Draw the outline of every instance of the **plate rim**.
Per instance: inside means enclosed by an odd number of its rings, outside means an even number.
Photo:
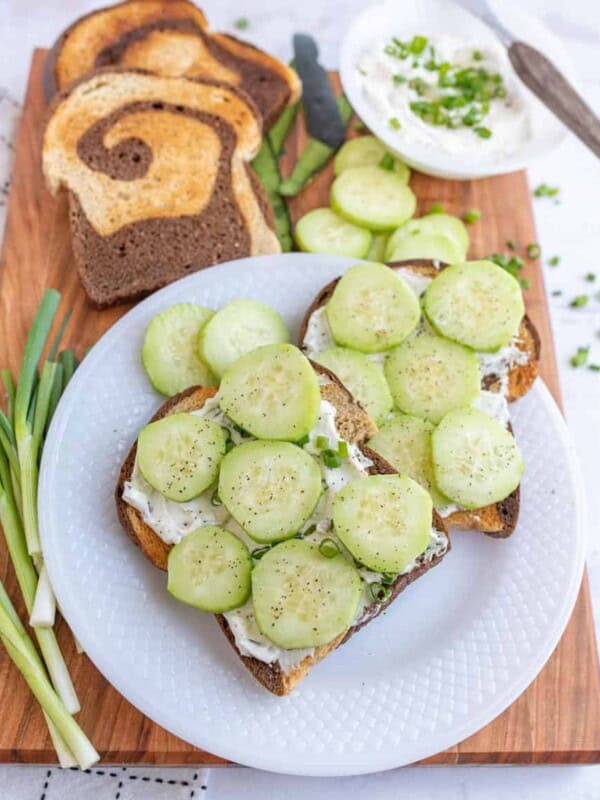
[[[572,478],[574,489],[575,555],[563,601],[553,620],[553,624],[535,658],[528,659],[526,672],[487,705],[485,712],[452,728],[452,736],[441,737],[425,752],[407,747],[400,758],[390,752],[371,754],[367,762],[354,754],[351,764],[325,766],[321,763],[295,765],[293,755],[288,762],[277,765],[268,756],[237,744],[230,748],[220,748],[218,755],[233,761],[269,771],[308,776],[345,776],[371,773],[399,767],[428,757],[455,745],[491,722],[516,700],[535,679],[555,649],[568,623],[579,592],[585,563],[587,520],[585,497],[580,466],[564,419],[546,385],[538,378],[532,390],[546,409],[564,448],[568,471]],[[122,328],[129,326],[136,317],[143,317],[148,305],[201,279],[204,271],[183,278],[155,293],[131,309],[105,332],[88,354],[67,389],[50,427],[41,465],[38,507],[40,515],[40,530],[50,577],[66,621],[82,644],[90,660],[115,689],[143,714],[163,728],[196,747],[211,752],[211,746],[204,736],[205,730],[191,743],[187,734],[169,720],[151,695],[145,695],[110,663],[110,657],[105,658],[103,648],[94,646],[93,627],[78,624],[86,617],[72,607],[65,587],[62,583],[58,554],[46,545],[52,537],[48,516],[43,513],[44,505],[51,501],[49,488],[59,455],[57,446],[69,418],[69,400],[77,390],[77,384],[93,370],[96,363],[120,336]],[[244,269],[265,263],[277,269],[280,259],[311,260],[315,257],[307,254],[285,254],[244,259]],[[357,260],[340,257],[326,257],[333,262],[348,266]],[[209,268],[218,270],[240,264],[241,260]]]

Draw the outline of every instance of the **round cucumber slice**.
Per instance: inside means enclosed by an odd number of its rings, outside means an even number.
[[[518,486],[524,469],[524,464],[516,442],[511,433],[497,421],[479,410],[471,408],[451,411],[432,434],[432,452],[434,473],[437,485],[454,502],[467,509],[476,509],[501,501],[510,495]]]
[[[334,171],[336,176],[350,168],[366,166],[380,166],[383,158],[391,161],[391,170],[400,176],[404,182],[408,183],[410,176],[410,169],[406,164],[392,154],[380,140],[370,134],[349,140],[342,145],[334,160]]]
[[[333,210],[352,223],[377,231],[386,231],[394,229],[408,220],[414,213],[416,206],[415,195],[398,174],[375,166],[364,166],[347,169],[336,178],[332,184],[330,199]]]
[[[149,424],[140,431],[137,442],[137,462],[144,478],[152,487],[171,500],[185,502],[197,496],[217,480],[220,462],[226,451],[226,442],[224,430],[216,423],[193,414],[184,412],[170,415]]]
[[[456,263],[464,260],[465,254],[455,240],[444,234],[428,234],[423,233],[393,241],[393,234],[387,246],[385,258],[386,262],[402,261],[423,258],[449,263]]]
[[[200,357],[197,350],[197,339],[200,331],[215,313],[210,309],[190,303],[180,303],[172,306],[154,317],[147,328],[142,349],[142,363],[154,388],[163,395],[171,396],[191,386],[215,386],[217,381],[209,367]]]
[[[354,621],[361,595],[362,583],[358,570],[340,553],[331,558],[322,555],[317,545],[301,540],[292,540],[273,547],[255,566],[252,576],[252,596],[256,621],[260,632],[281,648],[290,649],[315,647],[329,643],[348,629]]]
[[[326,307],[326,314],[336,343],[362,352],[373,353],[389,349],[399,344],[413,331],[420,319],[420,307],[419,302],[407,284],[392,270],[382,264],[370,263],[353,266],[340,278]]]
[[[489,261],[482,260],[453,265],[441,271],[426,290],[424,297],[424,311],[432,326],[442,335],[482,352],[492,352],[509,343],[517,331],[525,311],[522,293],[518,282],[501,267]]]
[[[391,394],[381,367],[364,354],[347,348],[339,347],[332,347],[318,354],[315,359],[336,374],[341,381],[377,424],[383,421],[392,409],[393,403]]]
[[[265,304],[252,299],[239,299],[231,302],[226,305],[210,319],[200,332],[198,343],[200,354],[216,375],[220,378],[227,367],[241,356],[262,345],[289,342],[289,332],[279,313]]]
[[[251,434],[262,439],[296,441],[307,435],[317,422],[320,404],[320,393],[318,379],[307,358],[295,347],[289,344],[276,344],[261,347],[243,356],[225,370],[219,389],[220,407],[231,419]]]
[[[299,446],[285,442],[253,441],[233,448],[222,461],[219,479],[219,496],[227,509],[243,529],[256,541],[267,543],[283,540],[294,536],[313,513],[322,492],[321,471],[316,460]]]
[[[407,340],[387,356],[384,366],[384,370],[396,407],[406,413],[421,417],[437,423],[452,409],[469,405],[479,395],[480,379],[478,361],[474,353],[461,345],[433,335],[423,334]]]
[[[435,236],[439,235],[453,240],[462,254],[461,261],[465,260],[470,243],[468,231],[462,220],[457,217],[443,213],[434,213],[422,217],[411,219],[398,228],[392,235],[393,245],[397,244],[405,239],[417,236]]]
[[[426,490],[406,475],[375,475],[349,482],[335,497],[333,504],[333,519],[335,531],[343,543],[358,561],[374,571],[395,574],[400,572],[428,547],[432,523],[432,500]]]
[[[340,255],[355,258],[361,258],[365,257],[371,245],[372,235],[370,231],[355,225],[343,219],[329,208],[317,208],[304,215],[298,222],[295,229],[295,237],[299,247],[302,251],[330,255]]]
[[[431,496],[435,507],[441,507],[448,504],[448,499],[437,488],[434,481],[431,447],[431,434],[434,428],[432,423],[421,418],[396,412],[381,425],[377,434],[369,440],[368,445],[382,456],[400,473],[406,474],[426,489]]]
[[[221,527],[214,525],[205,525],[187,535],[170,550],[168,558],[168,591],[180,601],[207,612],[222,613],[240,607],[248,600],[251,590],[252,561],[248,548],[236,535]]]

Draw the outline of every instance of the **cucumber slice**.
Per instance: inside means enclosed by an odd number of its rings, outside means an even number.
[[[220,378],[227,367],[241,356],[262,345],[289,342],[289,333],[279,313],[265,304],[252,299],[238,299],[229,303],[213,316],[200,332],[198,343],[200,354],[216,375]]]
[[[454,240],[462,254],[461,261],[465,260],[470,243],[468,231],[462,220],[457,217],[443,213],[436,213],[409,220],[401,226],[391,236],[392,247],[405,239],[417,236],[435,236],[439,235]]]
[[[412,236],[393,241],[394,233],[387,245],[385,258],[386,262],[402,261],[423,258],[449,263],[463,262],[465,254],[455,240],[446,235],[440,234],[428,234],[422,233]]]
[[[376,166],[365,166],[347,169],[335,179],[332,185],[330,199],[333,210],[352,223],[377,231],[386,231],[394,229],[408,220],[414,213],[416,206],[415,195],[399,175]]]
[[[333,503],[333,520],[335,530],[341,541],[358,561],[374,571],[394,574],[399,573],[428,547],[432,522],[432,501],[427,491],[406,475],[375,475],[349,482],[335,497]]]
[[[382,159],[386,157],[392,160],[391,170],[400,176],[404,182],[408,183],[410,176],[410,169],[406,164],[392,154],[380,140],[370,134],[346,141],[339,150],[334,160],[334,170],[336,177],[349,168],[367,166],[380,166]]]
[[[258,438],[276,440],[296,441],[307,435],[316,424],[319,415],[320,395],[318,379],[307,358],[295,347],[289,344],[275,344],[261,347],[243,356],[224,371],[219,391],[220,405],[224,413],[245,430]]]
[[[437,488],[434,481],[431,447],[431,436],[434,426],[431,422],[417,417],[395,412],[380,428],[378,433],[368,441],[368,446],[382,456],[400,473],[406,474],[426,489],[429,493],[436,508],[447,505],[449,501]]]
[[[205,525],[187,535],[170,550],[168,558],[168,578],[167,589],[178,600],[207,612],[222,613],[240,607],[247,601],[251,591],[252,560],[248,548],[236,535],[221,527],[214,525]]]
[[[493,352],[508,344],[517,331],[525,311],[522,293],[518,282],[502,268],[490,261],[483,260],[454,265],[440,272],[427,289],[424,296],[424,311],[432,326],[442,335],[482,352]]]
[[[368,253],[372,238],[371,232],[344,220],[329,208],[317,208],[304,215],[298,222],[295,229],[295,238],[302,251],[330,255],[339,255],[362,259]]]
[[[266,553],[254,568],[252,576],[252,594],[255,617],[259,630],[274,643],[284,649],[307,648],[327,644],[346,631],[354,621],[361,595],[362,583],[359,572],[341,553],[330,558],[321,554],[317,545],[301,540],[292,540],[276,546]]]
[[[472,408],[455,410],[446,416],[432,435],[432,452],[434,472],[437,485],[454,502],[467,509],[476,509],[501,501],[510,495],[518,486],[524,469],[524,464],[516,442],[511,433],[497,421],[480,411]]]
[[[387,356],[384,366],[384,371],[396,406],[402,411],[437,423],[452,409],[469,405],[479,395],[480,379],[478,360],[473,352],[451,341],[423,333],[406,341]]]
[[[381,367],[364,354],[347,348],[339,347],[332,347],[318,354],[315,359],[336,374],[341,381],[377,424],[383,421],[392,409],[393,403],[391,394]]]
[[[371,244],[366,257],[367,261],[383,263],[385,260],[385,256],[389,235],[385,232],[380,234],[375,234],[372,238]]]
[[[321,471],[316,460],[297,445],[285,442],[252,441],[241,445],[230,451],[222,461],[219,479],[219,497],[227,509],[243,529],[256,541],[268,543],[293,537],[313,513],[322,492]]]
[[[356,265],[348,270],[337,283],[332,296],[326,307],[326,313],[336,343],[362,352],[373,353],[389,349],[399,344],[413,331],[420,319],[420,303],[406,283],[392,270],[382,264],[370,263]]]
[[[171,396],[193,385],[215,386],[217,382],[209,367],[201,359],[197,350],[197,340],[199,332],[214,314],[213,310],[190,303],[180,303],[172,306],[154,317],[147,328],[142,349],[142,363],[154,388],[163,395]]]
[[[150,485],[170,500],[185,502],[197,496],[217,479],[220,464],[226,449],[225,431],[216,423],[193,414],[183,412],[167,416],[144,427],[139,433],[137,443],[137,462],[143,476]]]

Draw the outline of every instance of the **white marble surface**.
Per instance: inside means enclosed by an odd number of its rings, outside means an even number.
[[[600,292],[600,226],[597,200],[600,183],[600,163],[572,136],[559,149],[530,167],[530,186],[544,182],[561,188],[560,205],[548,199],[535,199],[534,208],[548,291],[563,290],[561,297],[551,297],[552,318],[567,419],[583,466],[590,507],[588,565],[596,614],[596,628],[600,635],[600,532],[597,525],[598,479],[600,472],[600,373],[573,369],[568,361],[579,345],[591,345],[591,361],[600,363],[600,301],[592,300],[586,309],[571,310],[567,304],[576,294]],[[405,797],[417,800],[441,797],[451,799],[523,797],[544,800],[597,800],[600,796],[600,767],[539,767],[503,769],[483,768],[409,768],[376,776],[338,780],[298,779],[239,769],[212,771],[201,793],[197,777],[195,796],[228,799],[286,795],[291,800],[308,795],[331,798],[351,796],[373,800]],[[244,0],[205,0],[204,7],[214,27],[231,29],[236,18],[247,17],[251,26],[243,35],[284,58],[289,58],[291,33],[300,29],[317,35],[325,65],[336,67],[339,42],[353,15],[363,8],[366,0]],[[75,798],[149,797],[166,798],[191,797],[193,770],[177,771],[177,784],[168,784],[169,771],[143,771],[149,780],[105,778],[53,771],[46,790],[42,788],[47,778],[44,769],[16,767],[0,769],[0,796],[5,800],[39,798],[44,791],[47,800],[68,795]],[[1,82],[15,98],[21,98],[25,86],[31,49],[37,45],[48,45],[69,20],[99,3],[88,0],[47,0],[43,4],[27,0],[0,0]],[[596,0],[521,0],[521,4],[542,18],[551,29],[562,38],[578,70],[580,89],[600,114],[600,2]],[[583,280],[587,272],[598,272],[597,286]],[[561,257],[560,266],[553,268],[545,263],[553,254]]]

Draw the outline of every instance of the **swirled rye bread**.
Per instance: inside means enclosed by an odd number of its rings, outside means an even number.
[[[112,70],[100,72],[55,96],[43,141],[43,170],[52,193],[68,189],[74,255],[85,292],[98,308],[136,299],[198,269],[231,259],[280,252],[268,199],[248,163],[260,148],[262,133],[261,117],[248,95],[234,87],[187,78],[161,77],[137,71]]]
[[[128,68],[139,68],[167,76],[184,76],[222,81],[242,89],[254,100],[268,128],[285,106],[294,102],[300,97],[300,82],[295,72],[282,62],[257,48],[232,36],[209,31],[207,20],[202,11],[188,0],[129,0],[123,3],[95,11],[79,19],[63,32],[51,50],[45,65],[44,86],[48,97],[75,80],[101,67],[119,65]]]

